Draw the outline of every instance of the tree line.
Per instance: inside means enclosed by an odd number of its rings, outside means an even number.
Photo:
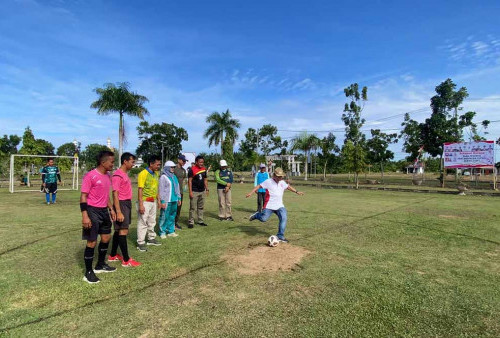
[[[353,173],[356,186],[359,182],[359,174],[367,170],[380,171],[383,179],[384,168],[394,159],[394,153],[389,149],[390,145],[401,140],[403,151],[407,153],[406,163],[411,162],[421,154],[422,149],[430,155],[432,166],[437,162],[441,163],[444,142],[454,142],[463,141],[467,135],[469,141],[485,139],[480,134],[478,127],[487,135],[488,120],[483,121],[478,125],[474,120],[476,113],[472,111],[463,112],[461,105],[468,96],[467,88],[462,87],[457,90],[456,84],[449,78],[435,88],[436,94],[430,100],[430,116],[422,122],[418,122],[411,117],[410,113],[406,113],[403,120],[400,133],[386,133],[380,129],[371,129],[369,139],[362,129],[366,121],[361,114],[368,100],[368,88],[354,83],[344,89],[346,100],[343,111],[340,117],[345,126],[344,140],[341,146],[337,145],[336,136],[331,132],[321,139],[314,133],[303,132],[286,141],[279,135],[277,127],[267,123],[259,128],[248,128],[239,144],[238,151],[233,151],[239,136],[240,121],[234,118],[229,110],[209,114],[206,119],[207,127],[203,135],[209,146],[220,147],[220,151],[205,155],[208,164],[216,165],[222,157],[237,171],[248,170],[254,165],[265,161],[265,156],[278,154],[299,153],[299,160],[310,165],[304,165],[304,177],[307,181],[313,158],[325,178],[327,173],[344,172]],[[123,153],[123,145],[126,138],[124,123],[125,115],[141,119],[136,131],[140,142],[136,150],[137,155],[146,159],[150,156],[161,154],[164,159],[174,157],[182,151],[182,142],[188,140],[188,133],[185,129],[166,122],[149,124],[143,117],[150,114],[145,105],[149,101],[146,97],[130,90],[130,86],[127,82],[114,84],[109,83],[94,90],[98,97],[90,106],[101,115],[115,113],[119,114],[119,154]],[[77,152],[81,162],[90,168],[94,165],[96,153],[108,147],[100,144],[89,144],[82,151],[80,143],[68,142],[55,149],[51,142],[36,138],[28,125],[22,137],[15,135],[5,135],[0,140],[0,173],[4,174],[8,168],[5,159],[16,153],[22,154],[72,156]],[[59,165],[63,170],[71,168],[71,159],[60,159]],[[22,148],[17,149],[22,140]]]

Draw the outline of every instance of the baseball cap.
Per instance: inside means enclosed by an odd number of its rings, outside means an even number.
[[[168,160],[165,164],[165,167],[174,167],[175,165],[175,163],[174,162],[169,160],[169,162]]]
[[[187,157],[186,159],[185,155],[181,154],[182,155],[179,155],[178,159],[182,160],[183,161],[187,162]]]
[[[260,168],[266,168],[266,165],[263,163],[261,163],[259,167]]]
[[[228,166],[226,161],[225,160],[221,160],[220,162],[220,166],[223,167]]]

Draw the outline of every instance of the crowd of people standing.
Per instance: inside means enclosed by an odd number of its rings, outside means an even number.
[[[97,167],[84,176],[81,190],[80,207],[82,214],[82,239],[87,241],[84,253],[85,270],[84,281],[97,284],[99,280],[95,274],[116,271],[116,267],[109,266],[107,262],[121,262],[122,267],[137,267],[142,264],[130,257],[127,244],[128,230],[132,220],[132,185],[128,174],[135,164],[136,158],[132,153],[124,153],[120,159],[121,166],[111,174],[114,163],[114,153],[110,151],[101,151],[98,156]],[[153,155],[148,161],[148,166],[139,173],[137,179],[138,188],[136,205],[137,213],[137,248],[139,252],[148,252],[148,246],[159,246],[163,245],[157,238],[164,239],[178,236],[177,230],[182,229],[179,219],[184,201],[184,189],[189,193],[189,212],[187,227],[192,228],[196,225],[204,227],[208,226],[204,218],[205,202],[209,195],[208,173],[203,156],[197,156],[194,163],[186,171],[187,158],[181,154],[175,162],[168,160],[163,166],[159,157]],[[287,213],[282,200],[284,191],[289,190],[298,194],[303,194],[284,181],[285,174],[281,168],[276,168],[271,178],[265,164],[261,164],[259,172],[255,175],[254,188],[246,197],[257,194],[257,211],[248,218],[251,221],[255,219],[266,222],[274,212],[278,216],[279,222],[277,237],[281,242],[289,242],[284,236],[287,220]],[[225,160],[221,160],[215,174],[217,197],[219,206],[218,219],[222,221],[234,221],[232,213],[231,189],[234,181],[234,176]],[[100,235],[97,263],[93,269],[94,252]],[[111,251],[106,262],[106,257],[110,240]],[[155,229],[159,212],[158,229],[158,236]],[[115,231],[111,237],[112,227]],[[108,197],[112,191],[112,199]]]

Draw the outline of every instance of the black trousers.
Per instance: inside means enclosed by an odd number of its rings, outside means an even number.
[[[262,212],[265,199],[266,192],[258,192],[257,201],[257,210],[259,213]]]

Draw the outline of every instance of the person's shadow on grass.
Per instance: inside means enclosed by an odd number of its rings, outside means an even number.
[[[253,209],[246,207],[247,208],[243,207],[233,207],[231,208],[237,211],[245,212],[250,213],[255,213],[256,211],[257,210]]]
[[[263,235],[267,236],[271,234],[270,233],[275,231],[271,231],[271,229],[267,227],[258,226],[254,225],[238,225],[233,228],[239,229],[240,232],[245,234],[249,236],[259,236]]]

